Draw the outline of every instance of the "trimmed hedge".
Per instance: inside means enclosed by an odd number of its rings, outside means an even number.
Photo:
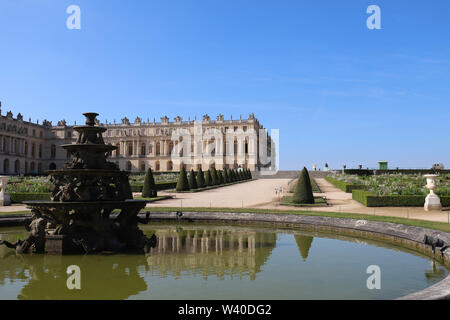
[[[177,181],[172,181],[170,182],[161,182],[155,183],[156,189],[158,191],[163,190],[172,189],[176,187]],[[133,185],[130,185],[132,193],[133,192],[142,192],[143,186],[143,184],[132,184]]]
[[[446,170],[424,169],[393,169],[383,170],[375,169],[377,170],[357,169],[345,169],[344,172],[346,174],[364,176],[374,175],[389,174],[414,174],[416,175],[421,174],[419,175],[428,174],[450,174],[450,170]]]
[[[364,190],[352,190],[352,199],[359,202],[364,205],[368,207],[422,207],[424,206],[426,195],[396,195],[380,196],[371,193]],[[440,198],[442,206],[446,207],[450,206],[450,196],[441,196]]]
[[[337,180],[327,176],[325,179],[336,187],[347,193],[352,193],[353,190],[360,190],[365,189],[365,186],[364,185],[356,184],[352,184],[342,181]]]
[[[24,201],[46,200],[50,200],[51,194],[52,193],[32,193],[26,192],[28,193],[8,193],[12,202],[15,203],[21,203]]]

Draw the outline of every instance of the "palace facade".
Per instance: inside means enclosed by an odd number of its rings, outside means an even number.
[[[275,145],[270,136],[254,115],[250,114],[247,119],[225,120],[223,115],[217,116],[216,120],[212,120],[208,115],[204,115],[200,121],[196,119],[184,121],[178,116],[171,122],[167,116],[162,117],[160,122],[152,121],[143,121],[138,116],[132,124],[127,118],[123,118],[120,123],[97,123],[109,129],[103,134],[105,143],[116,146],[117,150],[110,155],[110,160],[118,164],[121,169],[133,172],[141,172],[150,167],[157,172],[179,171],[182,164],[187,170],[210,169],[213,165],[216,169],[231,168],[250,168],[252,171],[275,167]],[[70,154],[59,145],[75,143],[78,135],[73,125],[67,125],[65,120],[58,121],[57,125],[52,125],[52,122],[45,120],[41,123],[26,121],[20,113],[14,118],[10,110],[3,116],[0,108],[0,173],[6,175],[35,174],[44,174],[46,170],[61,168],[65,162],[70,161]]]

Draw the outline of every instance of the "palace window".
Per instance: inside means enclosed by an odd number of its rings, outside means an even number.
[[[56,155],[56,147],[53,143],[51,146],[51,153],[50,157],[51,159],[55,159]]]

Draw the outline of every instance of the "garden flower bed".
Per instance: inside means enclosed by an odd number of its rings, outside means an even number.
[[[353,199],[369,207],[398,206],[413,206],[418,207],[424,205],[425,197],[430,193],[426,186],[425,178],[421,175],[389,174],[367,176],[363,176],[340,174],[342,175],[333,174],[325,178],[331,183],[345,192],[351,192]],[[441,202],[443,206],[450,206],[450,175],[446,174],[440,176],[437,180],[437,188],[435,191],[441,198]]]

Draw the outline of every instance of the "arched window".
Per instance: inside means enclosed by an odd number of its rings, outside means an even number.
[[[25,162],[24,172],[25,174],[28,173],[28,162]]]
[[[20,172],[20,161],[17,159],[14,164],[14,172],[15,174],[19,174]]]
[[[168,154],[171,155],[174,145],[173,141],[170,141],[168,145],[169,151],[168,149]]]
[[[150,143],[149,148],[149,154],[152,154],[153,152],[153,147]]]
[[[236,138],[234,141],[234,155],[236,155],[238,151],[238,142]]]
[[[39,144],[39,158],[42,158],[42,144]]]
[[[173,169],[173,162],[172,161],[168,161],[167,165],[167,169],[168,171],[172,171]]]
[[[155,171],[160,171],[160,163],[161,162],[157,161],[155,163]]]
[[[117,149],[115,151],[115,155],[116,157],[120,156],[121,153],[119,152],[121,152],[120,147],[120,143],[117,143],[116,145]]]
[[[38,173],[42,173],[42,163],[38,163]]]
[[[35,164],[36,163],[32,162],[30,164],[30,170],[33,174],[35,171]]]
[[[141,155],[146,155],[146,147],[145,143],[142,143],[141,146]]]
[[[9,160],[7,159],[4,160],[3,169],[3,173],[7,174],[8,172],[9,174]]]
[[[156,155],[160,155],[160,142],[157,142],[156,145],[156,149],[155,152],[156,150]]]
[[[29,142],[25,141],[24,152],[25,155],[28,155],[28,143]]]
[[[31,156],[34,157],[35,157],[35,143],[32,143],[31,150]]]
[[[130,161],[127,161],[126,165],[126,169],[127,171],[131,171],[132,169],[132,165]]]
[[[141,171],[145,171],[146,169],[145,163],[143,162],[142,161],[140,168]]]
[[[127,149],[128,147],[128,154],[129,156],[133,155],[133,144],[131,143],[129,143]]]

